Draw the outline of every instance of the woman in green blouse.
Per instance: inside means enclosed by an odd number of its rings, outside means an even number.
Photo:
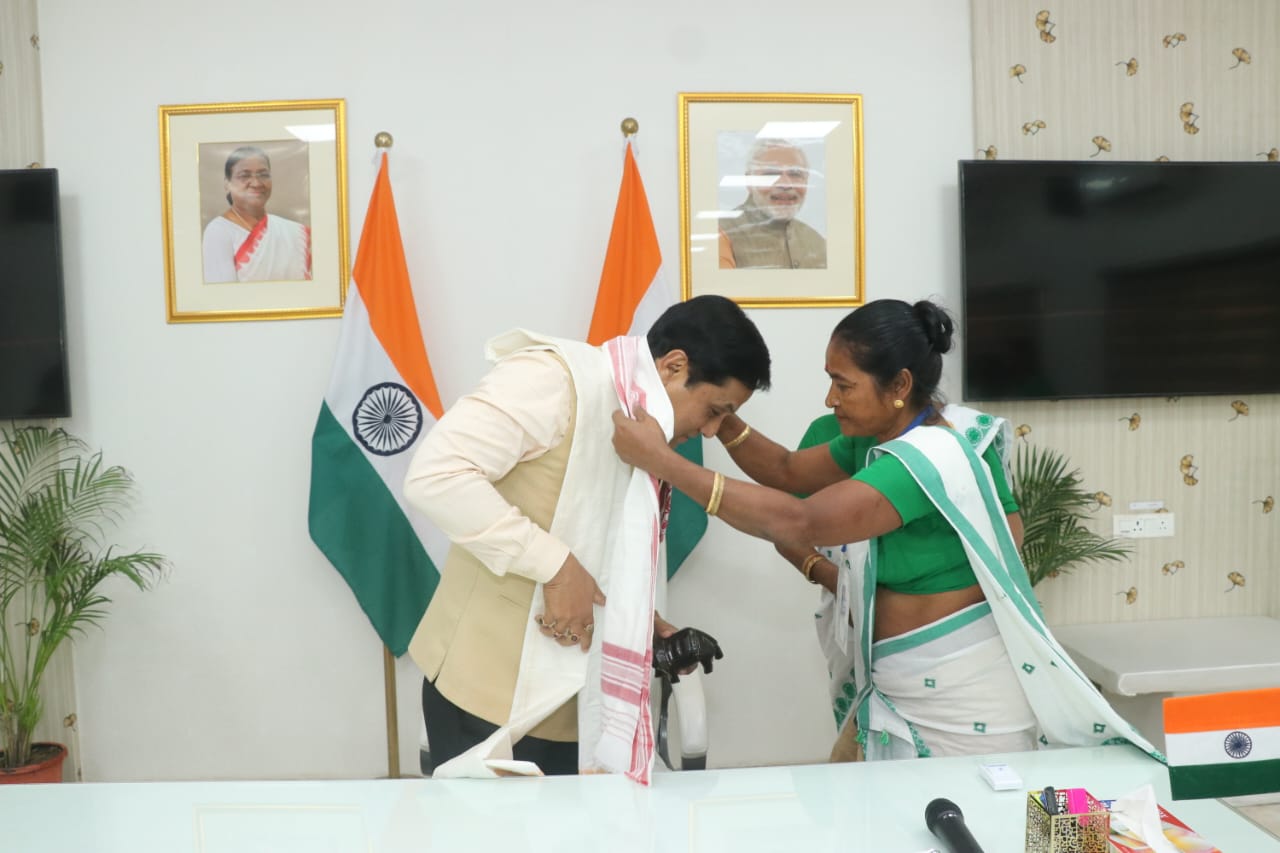
[[[729,480],[674,453],[643,411],[634,419],[615,413],[615,447],[623,459],[676,486],[733,527],[773,542],[807,580],[825,589],[818,628],[831,668],[833,708],[839,727],[855,722],[868,759],[1019,751],[1046,744],[1094,745],[1121,738],[1150,747],[1110,708],[1051,637],[1017,553],[1022,527],[1001,454],[1010,433],[1003,420],[963,407],[943,406],[936,395],[944,353],[951,349],[954,321],[932,301],[876,300],[852,312],[834,328],[826,353],[827,398],[840,435],[793,451],[758,434],[734,414],[725,419],[718,435],[736,462],[756,483]]]

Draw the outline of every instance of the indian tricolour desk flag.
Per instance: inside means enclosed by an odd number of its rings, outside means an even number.
[[[631,137],[626,141],[623,176],[587,342],[597,346],[619,335],[645,336],[653,323],[675,301],[663,276],[661,254],[646,195],[635,158]],[[707,519],[703,507],[677,490],[673,495],[666,536],[668,575],[674,574],[706,531]],[[678,451],[698,464],[702,463],[702,438],[698,437],[680,444]]]
[[[1168,698],[1163,703],[1170,785],[1174,799],[1216,798],[1280,792],[1280,688],[1273,688]]]
[[[423,340],[407,270],[384,152],[364,223],[346,303],[333,373],[313,434],[309,526],[312,539],[347,582],[385,645],[397,656],[404,653],[438,583],[438,569],[448,548],[447,538],[408,506],[402,492],[405,474],[417,444],[443,413]]]

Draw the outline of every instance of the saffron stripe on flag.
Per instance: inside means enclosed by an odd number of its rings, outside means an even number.
[[[623,176],[587,342],[597,346],[619,335],[644,335],[654,320],[673,303],[661,280],[661,253],[647,198],[635,159],[632,144],[628,141],[625,152]],[[641,316],[641,304],[647,305],[652,316]]]
[[[1234,691],[1164,699],[1164,731],[1173,734],[1192,732],[1280,726],[1280,688]]]
[[[368,323],[397,372],[417,398],[437,420],[442,416],[443,410],[425,347],[408,272],[384,152],[382,165],[376,179],[357,252],[353,276],[368,314]]]

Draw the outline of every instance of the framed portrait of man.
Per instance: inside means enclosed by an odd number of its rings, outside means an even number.
[[[684,93],[679,96],[682,298],[708,293],[724,295],[747,307],[854,306],[863,302],[863,229],[861,95]]]
[[[344,100],[205,104],[160,107],[160,120],[167,315],[169,322],[284,319],[341,316],[348,279]]]

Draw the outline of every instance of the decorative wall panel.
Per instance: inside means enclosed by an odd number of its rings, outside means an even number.
[[[973,0],[976,157],[1004,159],[1274,161],[1280,169],[1280,4],[1269,0],[1074,0],[1057,5],[1021,0]],[[1175,515],[1176,535],[1170,538],[1133,540],[1134,552],[1126,562],[1087,565],[1036,587],[1052,624],[1229,615],[1280,615],[1280,461],[1280,395],[978,404],[1031,429],[1021,439],[1062,450],[1099,494],[1093,525],[1110,536],[1113,513],[1131,513],[1130,503],[1160,501]]]

